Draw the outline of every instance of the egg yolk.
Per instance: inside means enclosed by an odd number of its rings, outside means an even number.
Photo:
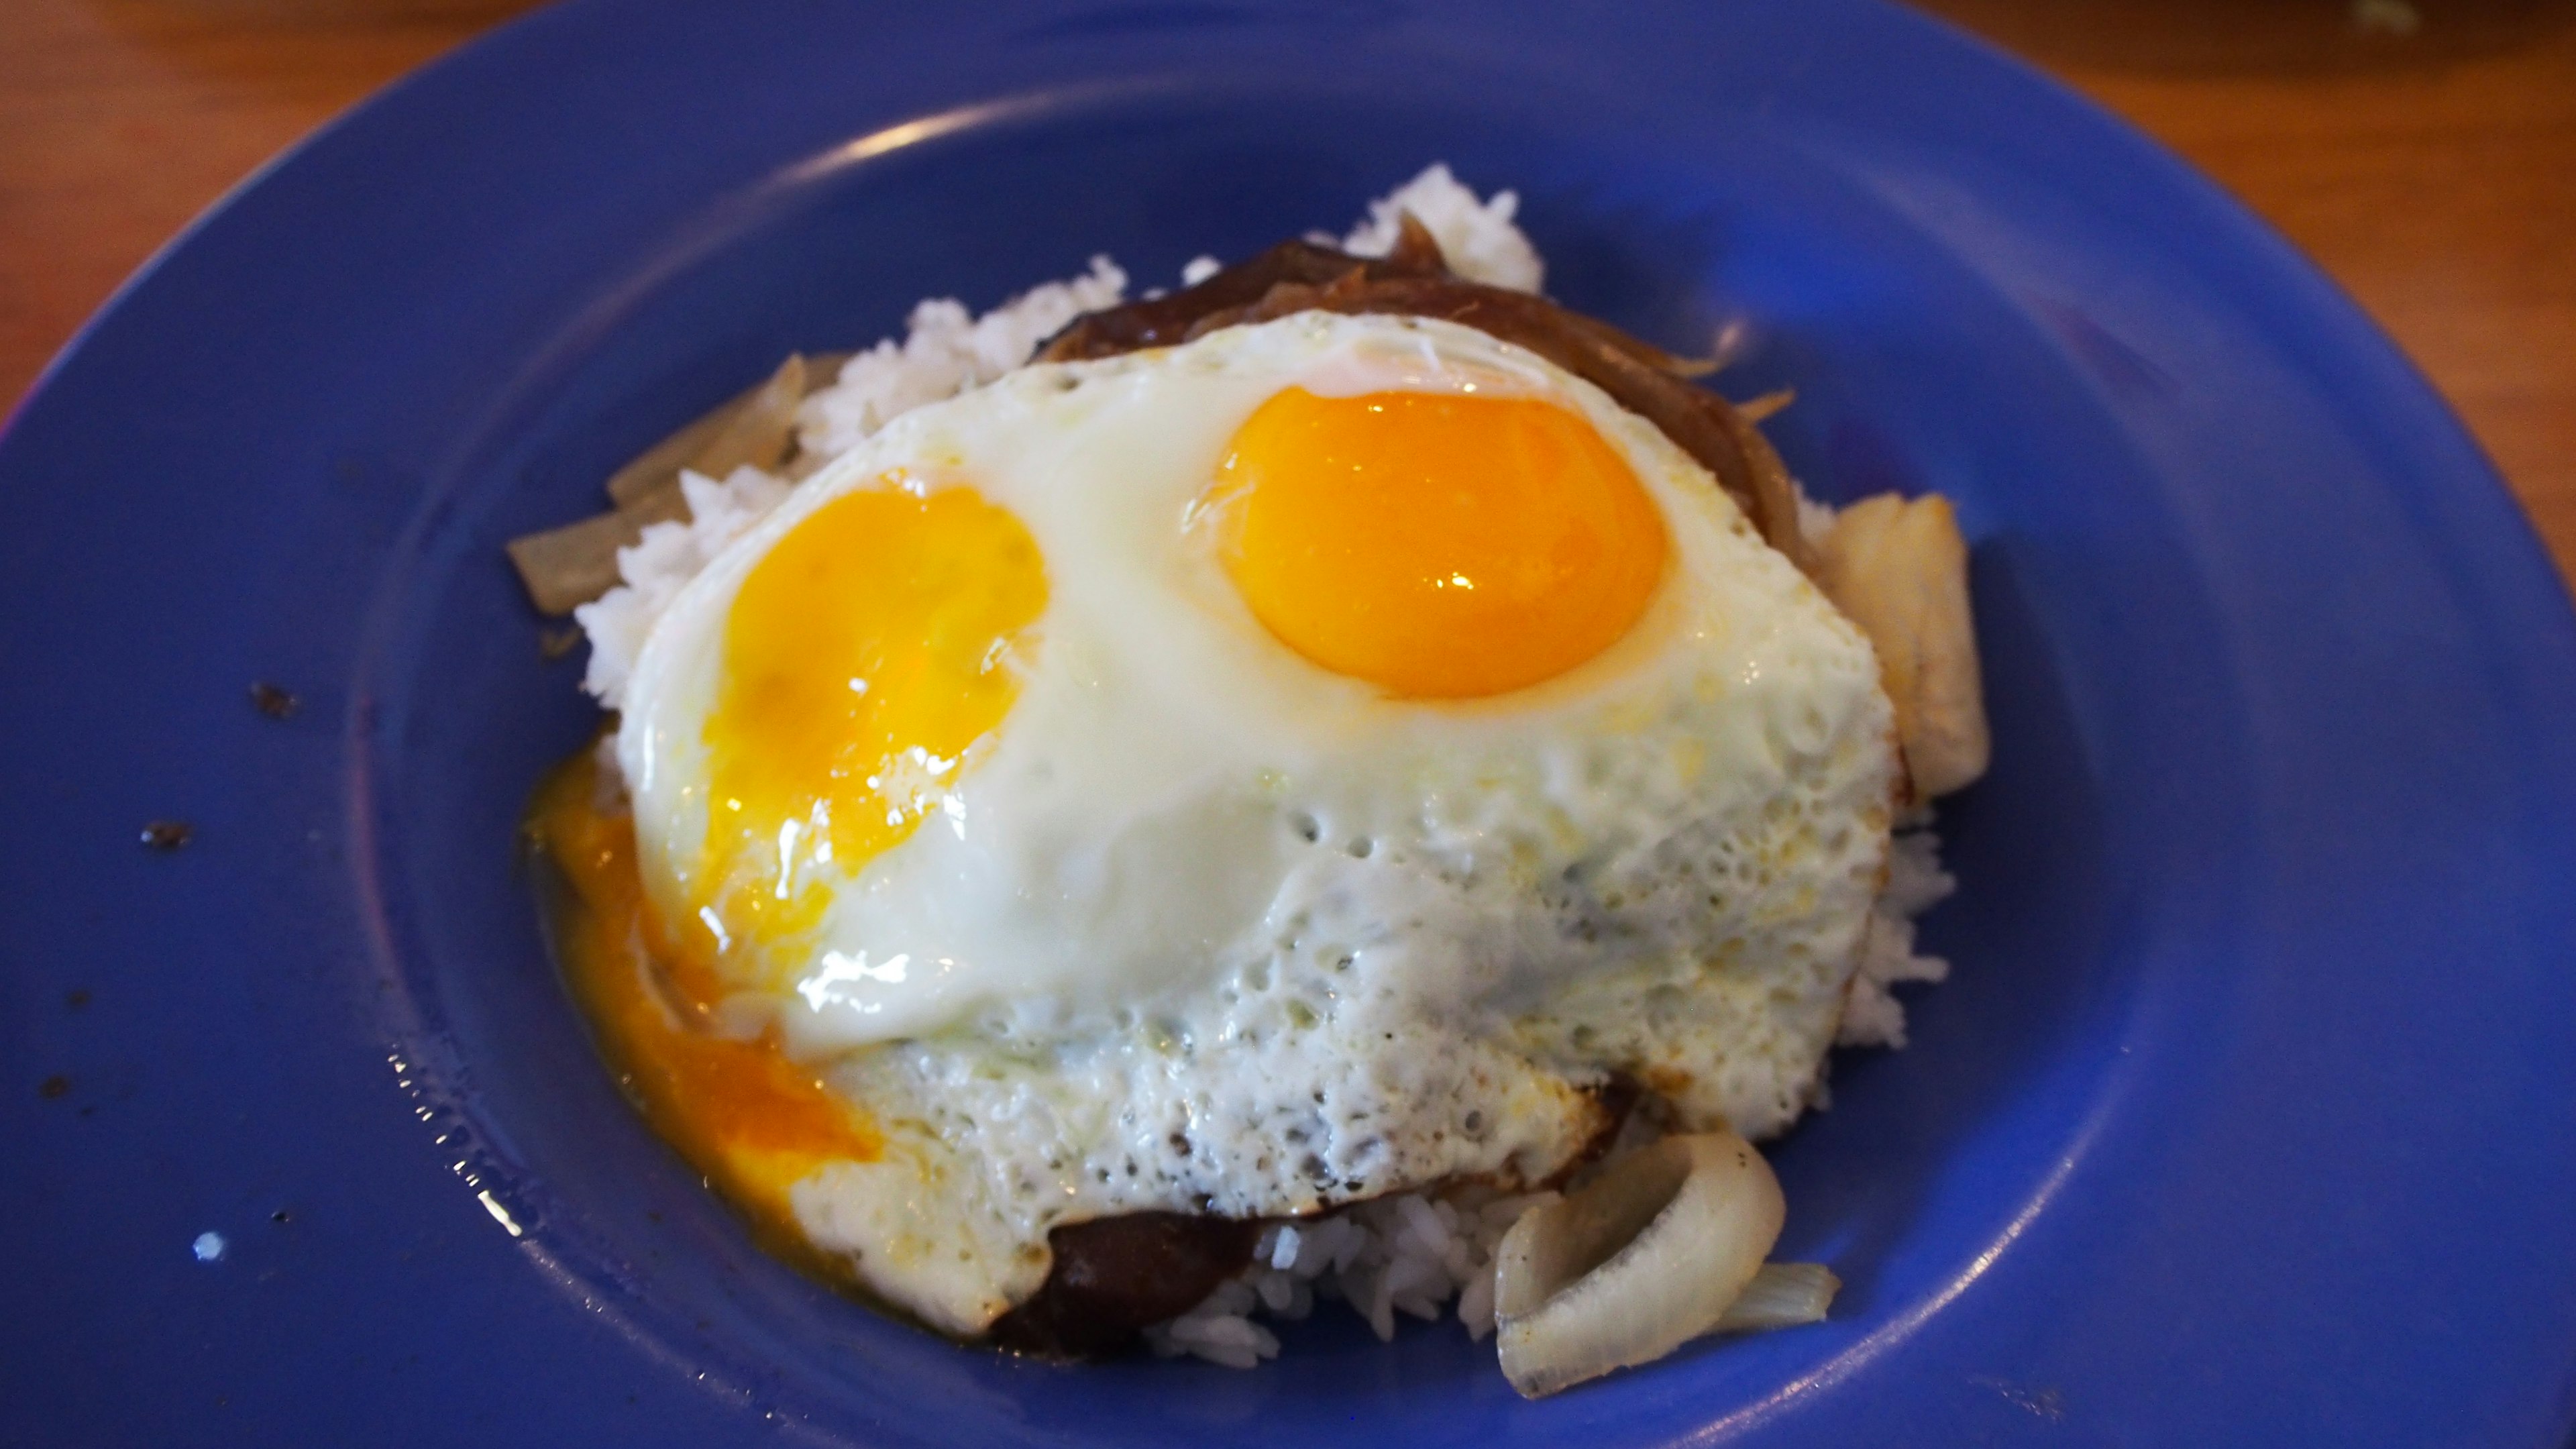
[[[825,504],[781,539],[744,579],[727,618],[719,695],[704,727],[711,798],[697,913],[721,955],[747,940],[773,941],[814,925],[829,895],[818,879],[825,865],[846,877],[938,813],[959,816],[955,787],[967,748],[998,726],[1018,692],[1011,654],[1046,605],[1047,585],[1039,550],[1019,519],[966,487],[928,489],[898,474]]]
[[[1661,579],[1669,546],[1661,515],[1633,470],[1582,416],[1546,400],[1397,392],[1326,398],[1292,387],[1269,398],[1233,435],[1211,493],[1223,563],[1255,616],[1287,646],[1326,669],[1374,683],[1398,698],[1449,699],[1494,695],[1542,682],[1589,660],[1623,636],[1642,614]]]

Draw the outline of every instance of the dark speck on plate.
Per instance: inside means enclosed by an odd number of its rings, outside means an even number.
[[[59,1099],[69,1093],[72,1084],[68,1076],[56,1074],[47,1077],[39,1085],[37,1090],[40,1097],[47,1100]]]
[[[177,820],[155,820],[147,824],[140,833],[140,842],[148,848],[163,851],[174,851],[189,843],[193,835],[193,828],[188,822]]]
[[[299,712],[302,703],[297,696],[276,684],[260,681],[249,686],[248,694],[251,704],[261,714],[274,720],[284,720]]]

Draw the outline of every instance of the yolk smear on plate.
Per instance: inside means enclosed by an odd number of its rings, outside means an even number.
[[[1669,544],[1661,513],[1626,460],[1579,414],[1546,400],[1402,392],[1326,398],[1293,386],[1269,398],[1233,435],[1206,503],[1215,510],[1224,565],[1253,613],[1282,642],[1325,669],[1375,683],[1400,699],[1490,696],[1536,684],[1581,664],[1622,638],[1641,616],[1664,575]]]
[[[863,1113],[780,1050],[773,1031],[748,1040],[726,1035],[717,1026],[718,979],[711,966],[673,948],[646,901],[638,873],[632,815],[601,808],[596,752],[585,750],[548,777],[532,804],[525,829],[557,877],[551,920],[561,969],[621,1081],[654,1130],[728,1198],[745,1209],[771,1250],[802,1261],[806,1256],[788,1198],[788,1187],[828,1161],[876,1161],[883,1138]]]

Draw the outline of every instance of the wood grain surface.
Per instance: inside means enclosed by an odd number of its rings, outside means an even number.
[[[1929,8],[2041,65],[2179,150],[2314,256],[2414,357],[2479,436],[2529,510],[2564,571],[2576,575],[2576,4],[2550,0],[2252,0],[1924,0]],[[259,163],[372,90],[525,7],[524,0],[0,0],[0,398],[17,398],[78,326],[149,253]]]

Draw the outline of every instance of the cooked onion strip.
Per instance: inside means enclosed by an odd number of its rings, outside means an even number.
[[[720,480],[745,464],[776,472],[793,457],[796,406],[815,386],[833,379],[850,354],[790,355],[768,379],[689,423],[622,466],[605,485],[615,508],[610,512],[511,541],[507,549],[535,606],[544,614],[561,615],[600,596],[618,583],[616,551],[634,544],[645,526],[690,516],[678,479],[684,470]]]
[[[1967,582],[1967,551],[1949,500],[1933,494],[1909,500],[1883,493],[1841,509],[1822,545],[1818,582],[1830,599],[1868,636],[1878,656],[1884,686],[1894,706],[1901,747],[1918,798],[1930,799],[1959,789],[1982,775],[1989,761],[1990,745]]]
[[[666,491],[643,496],[635,507],[601,514],[555,529],[522,536],[506,546],[534,605],[544,614],[561,616],[606,592],[618,583],[616,551],[635,543],[646,525],[688,517],[687,507],[675,483]]]
[[[1759,395],[1736,406],[1738,412],[1747,422],[1758,424],[1786,409],[1795,401],[1796,394],[1793,388],[1783,388]]]
[[[1840,1279],[1820,1263],[1765,1263],[1727,1309],[1711,1331],[1722,1333],[1747,1332],[1821,1322],[1840,1286]]]
[[[614,506],[628,509],[656,492],[675,490],[678,474],[689,466],[725,431],[744,404],[760,389],[750,390],[709,411],[625,464],[607,481],[606,490]]]
[[[1730,1132],[1670,1137],[1614,1162],[1592,1183],[1563,1199],[1531,1209],[1516,1222],[1498,1249],[1496,1303],[1501,1367],[1516,1389],[1526,1397],[1541,1397],[1616,1369],[1651,1361],[1719,1325],[1760,1269],[1784,1222],[1784,1206],[1777,1180],[1756,1148]]]
[[[791,354],[769,379],[742,399],[733,417],[688,465],[692,471],[720,480],[745,464],[767,471],[777,471],[792,445],[796,407],[805,395],[806,362],[802,354]]]
[[[774,430],[778,419],[777,402],[785,382],[793,382],[797,393],[784,412],[792,425],[793,402],[834,381],[851,352],[791,355],[770,378],[713,409],[628,462],[609,479],[606,490],[615,506],[629,508],[654,491],[675,489],[678,475],[684,468],[718,479],[733,471],[726,455],[742,450],[739,443],[731,441],[737,420],[767,401],[769,425],[743,441],[785,441],[788,434]]]

